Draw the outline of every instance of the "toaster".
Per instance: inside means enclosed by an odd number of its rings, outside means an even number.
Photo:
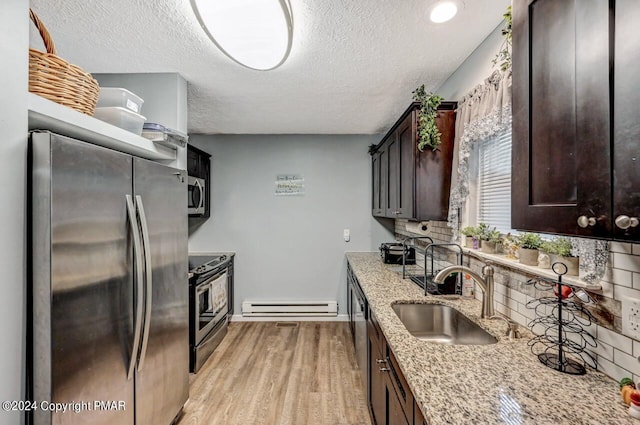
[[[403,243],[392,242],[388,243],[382,243],[379,248],[381,257],[384,263],[389,264],[403,264],[403,253],[405,257],[405,264],[416,264],[415,248],[411,247],[407,247],[402,244]]]

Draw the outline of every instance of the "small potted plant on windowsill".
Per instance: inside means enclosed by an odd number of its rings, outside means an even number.
[[[501,243],[503,252],[508,259],[516,260],[517,258],[516,254],[518,249],[516,237],[509,233],[502,239]]]
[[[551,266],[551,262],[550,257],[553,252],[555,252],[555,244],[551,241],[543,241],[541,244],[539,249],[538,266],[544,269],[549,269]]]
[[[468,248],[473,249],[474,247],[474,238],[476,238],[477,234],[477,228],[476,228],[472,226],[467,226],[461,230],[461,232],[465,237],[465,247]]]
[[[519,262],[526,265],[537,266],[538,262],[539,249],[542,243],[542,239],[540,235],[532,233],[523,233],[517,237],[518,253]]]
[[[491,254],[495,254],[497,251],[497,246],[501,241],[500,233],[494,226],[493,230],[488,230],[484,232],[484,233],[480,235],[481,243],[480,248],[481,252],[483,252]]]
[[[552,240],[553,250],[549,253],[550,259],[550,264],[552,265],[557,262],[564,264],[567,268],[567,275],[572,276],[579,276],[579,257],[574,256],[572,253],[572,244],[569,238],[559,237]]]
[[[482,249],[481,248],[481,246],[482,240],[485,236],[490,230],[490,228],[488,224],[481,222],[477,225],[476,232],[477,230],[476,236],[475,236],[478,241],[478,248]]]

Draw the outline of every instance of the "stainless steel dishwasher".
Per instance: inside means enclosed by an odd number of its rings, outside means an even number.
[[[348,269],[349,303],[349,312],[351,329],[353,333],[356,359],[360,372],[364,390],[366,395],[368,384],[367,331],[367,301],[362,290],[359,285],[351,269]]]

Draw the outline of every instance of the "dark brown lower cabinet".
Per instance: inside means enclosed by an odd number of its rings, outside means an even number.
[[[392,389],[387,386],[386,393],[387,391],[388,413],[388,425],[409,425],[408,421],[399,399]]]
[[[423,415],[419,407],[415,401],[414,404],[414,419],[413,424],[416,425],[428,425],[428,424]]]
[[[422,416],[419,409],[415,404],[413,396],[395,358],[388,345],[378,325],[374,314],[370,311],[367,329],[368,333],[369,355],[369,386],[368,390],[370,411],[373,425],[428,425]],[[416,408],[419,416],[415,417]]]
[[[384,358],[379,351],[376,343],[369,335],[370,370],[369,368],[369,403],[373,425],[387,425],[387,395],[385,377],[385,372],[381,370],[384,366],[382,362]]]

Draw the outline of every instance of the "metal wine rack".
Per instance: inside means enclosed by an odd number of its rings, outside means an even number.
[[[586,373],[586,365],[596,369],[597,364],[593,355],[588,351],[589,347],[593,350],[597,345],[596,339],[585,329],[597,321],[584,305],[596,302],[584,289],[562,282],[562,276],[568,271],[563,263],[554,263],[552,269],[557,276],[556,280],[539,277],[530,279],[527,283],[542,291],[554,291],[554,296],[545,296],[532,300],[527,303],[528,308],[535,310],[537,318],[531,321],[529,325],[532,329],[538,325],[542,326],[543,332],[530,340],[528,344],[532,352],[537,355],[540,361],[548,367],[566,374],[581,375]],[[571,292],[567,298],[568,287]]]

